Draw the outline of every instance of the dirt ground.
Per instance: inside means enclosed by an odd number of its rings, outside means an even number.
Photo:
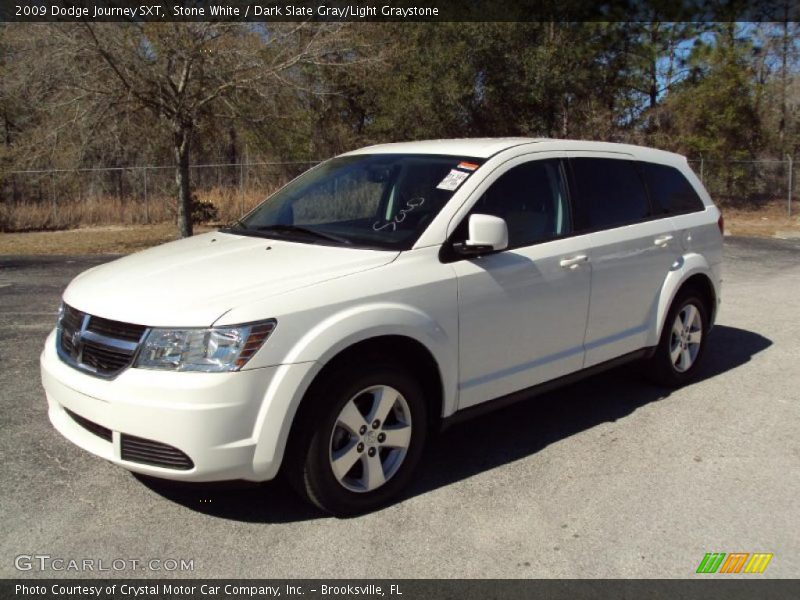
[[[0,233],[0,255],[58,255],[125,254],[176,239],[176,230],[172,222],[152,225],[90,227],[60,231],[13,233]],[[756,210],[724,209],[726,235],[787,239],[800,237],[800,201],[798,201],[792,216],[788,216],[785,202],[777,203]],[[200,233],[215,229],[210,226],[195,226],[195,232]]]

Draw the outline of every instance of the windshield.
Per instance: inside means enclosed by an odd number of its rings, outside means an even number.
[[[468,157],[376,154],[347,156],[332,159],[308,171],[280,190],[248,214],[229,230],[234,233],[278,238],[304,242],[388,249],[409,249],[458,188],[482,164],[482,160]]]

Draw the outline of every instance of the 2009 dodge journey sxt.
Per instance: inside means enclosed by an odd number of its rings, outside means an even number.
[[[682,156],[651,149],[607,143],[513,138],[429,141],[372,146],[331,159],[301,175],[229,228],[162,245],[89,270],[75,278],[65,291],[56,328],[48,338],[40,361],[52,425],[76,445],[135,472],[179,481],[270,480],[282,470],[301,493],[324,510],[341,515],[368,511],[393,499],[410,480],[430,433],[447,422],[629,360],[641,360],[659,383],[678,387],[695,376],[720,299],[723,218]]]

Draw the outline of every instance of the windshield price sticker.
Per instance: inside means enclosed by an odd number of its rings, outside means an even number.
[[[465,172],[454,169],[451,169],[447,176],[437,185],[437,189],[452,191],[456,190],[465,179],[469,177],[470,173]]]

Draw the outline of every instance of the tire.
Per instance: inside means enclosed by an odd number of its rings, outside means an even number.
[[[396,498],[410,480],[422,454],[428,430],[427,404],[420,384],[402,367],[383,362],[366,367],[349,366],[315,385],[306,401],[308,405],[301,418],[302,422],[291,451],[289,479],[300,494],[322,510],[337,516],[350,516],[375,510]]]
[[[694,290],[688,290],[676,296],[667,315],[659,342],[655,352],[648,362],[648,375],[655,383],[670,388],[678,388],[689,383],[695,379],[706,348],[709,321],[708,310],[704,301]]]

